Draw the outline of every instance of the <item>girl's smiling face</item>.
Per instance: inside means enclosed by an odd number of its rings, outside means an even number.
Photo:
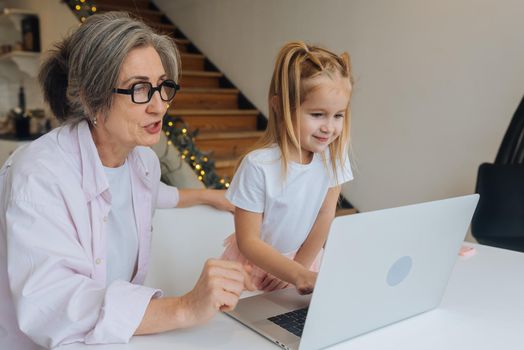
[[[302,155],[302,159],[298,159],[298,153],[293,159],[301,163],[308,163],[312,160],[313,153],[318,153],[324,151],[341,133],[347,119],[346,114],[350,99],[351,91],[351,86],[348,79],[344,79],[338,75],[331,77],[325,75],[321,75],[306,82],[310,87],[306,96],[300,107],[300,126],[298,131],[300,139]]]

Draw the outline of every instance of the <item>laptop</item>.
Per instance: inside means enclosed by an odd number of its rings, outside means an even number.
[[[294,287],[244,298],[229,315],[283,348],[306,350],[323,348],[332,345],[435,308],[439,305],[475,209],[479,196],[475,194],[460,197],[346,216],[336,217],[331,226],[315,288],[311,295],[300,296]]]

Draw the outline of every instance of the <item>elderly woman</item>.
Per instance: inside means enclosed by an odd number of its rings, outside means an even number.
[[[178,88],[179,55],[171,38],[155,34],[144,24],[118,12],[90,17],[75,33],[61,43],[41,68],[40,79],[46,100],[63,125],[13,154],[0,171],[0,314],[0,349],[50,347],[75,342],[90,344],[127,342],[133,334],[147,334],[197,325],[209,319],[218,311],[234,308],[242,289],[253,287],[243,266],[237,263],[215,260],[208,260],[194,289],[182,297],[161,297],[161,291],[142,286],[148,266],[152,215],[155,209],[206,203],[225,209],[230,208],[220,192],[183,191],[160,183],[160,162],[149,146],[158,142],[164,115]]]

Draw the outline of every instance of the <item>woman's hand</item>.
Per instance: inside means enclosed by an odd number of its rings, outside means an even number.
[[[225,197],[225,194],[226,190],[214,190],[210,189],[205,191],[208,192],[204,195],[207,197],[208,203],[210,205],[214,207],[219,210],[226,211],[233,213],[234,213],[235,209],[235,206],[228,201]]]
[[[256,288],[251,281],[249,268],[237,262],[221,260],[210,259],[205,264],[202,272],[193,290],[181,297],[181,303],[185,312],[185,321],[184,323],[186,327],[197,325],[207,321],[218,311],[229,311],[235,308],[243,289],[256,290]]]

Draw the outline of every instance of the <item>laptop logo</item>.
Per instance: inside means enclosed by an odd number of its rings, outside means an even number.
[[[390,268],[388,272],[386,280],[388,285],[393,287],[401,283],[409,274],[411,270],[412,266],[412,260],[410,256],[403,256],[396,261]]]

